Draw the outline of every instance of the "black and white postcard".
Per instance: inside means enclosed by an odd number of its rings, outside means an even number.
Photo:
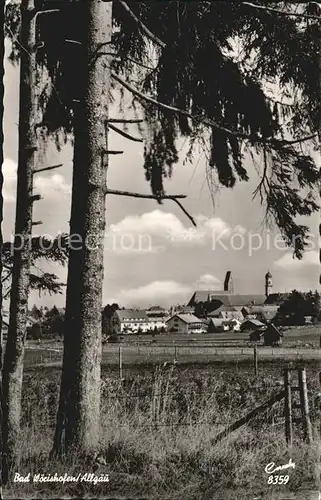
[[[321,359],[320,218],[321,120],[321,2],[144,0],[4,0],[0,2],[3,25],[1,40],[3,106],[0,110],[3,141],[0,182],[1,263],[0,414],[1,479],[0,500],[24,498],[86,498],[166,500],[320,500]]]

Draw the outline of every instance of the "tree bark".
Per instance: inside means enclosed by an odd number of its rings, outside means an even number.
[[[7,341],[4,358],[3,371],[3,392],[2,405],[3,417],[2,428],[3,450],[3,479],[5,483],[9,480],[9,473],[16,464],[19,457],[19,441],[24,351],[28,305],[30,261],[30,241],[32,230],[32,201],[33,175],[36,151],[36,135],[35,131],[36,113],[36,60],[34,47],[35,43],[35,19],[34,0],[22,0],[21,9],[21,26],[20,41],[25,50],[21,50],[20,69],[19,139],[15,233],[14,265],[12,275],[12,283],[10,301],[10,316]]]
[[[4,34],[3,30],[0,39],[0,141],[1,145],[0,150],[0,251],[2,256],[3,238],[2,230],[3,214],[3,195],[2,191],[3,187],[3,178],[2,167],[4,158],[3,149],[4,136],[3,131],[3,121],[4,107],[3,103],[4,91],[4,86],[3,82],[4,74]],[[3,347],[2,311],[3,297],[2,274],[3,267],[2,264],[2,259],[0,259],[0,403],[2,400],[2,369]],[[3,499],[2,490],[2,457],[3,451],[1,431],[0,432],[0,499]],[[1,27],[4,27],[4,14],[5,2],[2,0],[0,3],[0,23]],[[0,404],[0,428],[1,430],[2,418],[2,413],[1,402]]]
[[[104,49],[111,39],[112,27],[112,1],[92,0],[84,3],[83,28],[84,37],[82,65],[79,81],[82,88],[82,98],[76,106],[74,131],[75,135],[74,152],[74,162],[70,232],[72,239],[81,243],[70,245],[67,287],[63,363],[60,396],[53,450],[51,452],[60,454],[76,448],[85,453],[97,448],[99,441],[100,417],[100,392],[101,336],[102,324],[101,317],[102,301],[106,178],[108,161],[107,150],[107,136],[104,123],[108,115],[108,97],[110,82],[109,59],[105,56],[99,55],[100,48]]]

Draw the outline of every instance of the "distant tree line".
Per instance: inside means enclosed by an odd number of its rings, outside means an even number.
[[[306,293],[300,292],[296,290],[293,290],[279,308],[276,316],[274,322],[281,325],[303,325],[306,323],[306,319],[308,316],[313,324],[321,320],[321,309],[320,294],[316,291],[314,292],[310,291]]]
[[[39,309],[35,304],[30,311],[30,319],[35,322],[27,328],[27,334],[28,338],[36,340],[41,339],[46,339],[56,337],[56,336],[63,337],[63,333],[64,313],[55,306],[51,308],[43,307],[42,305]]]

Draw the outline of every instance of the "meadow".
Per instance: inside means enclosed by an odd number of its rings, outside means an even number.
[[[5,498],[21,497],[48,498],[70,495],[80,497],[170,499],[200,499],[227,500],[237,498],[280,498],[279,494],[314,488],[318,481],[316,469],[319,453],[319,427],[320,409],[319,362],[306,363],[311,417],[315,439],[313,446],[304,442],[299,422],[294,425],[294,442],[291,456],[296,465],[286,486],[269,485],[265,467],[268,463],[287,464],[290,455],[285,441],[282,402],[213,446],[213,440],[223,429],[283,388],[283,368],[300,366],[300,362],[266,361],[261,364],[259,373],[256,377],[247,361],[230,360],[223,363],[165,364],[125,365],[121,381],[117,365],[103,365],[101,439],[100,454],[105,464],[99,466],[98,473],[109,473],[110,483],[102,485],[67,484],[38,485],[15,485],[3,494]],[[73,457],[71,462],[60,464],[48,460],[54,426],[58,398],[60,371],[57,367],[30,366],[25,368],[23,398],[23,430],[21,440],[21,458],[20,473],[89,472],[96,462],[94,457]]]
[[[126,365],[170,363],[175,362],[179,364],[192,363],[218,363],[237,358],[240,363],[249,362],[253,357],[253,344],[249,340],[249,332],[226,332],[211,334],[193,334],[189,335],[177,334],[147,335],[125,335],[121,344],[112,344],[106,343],[103,347],[102,363],[107,366],[119,364],[119,351],[121,347],[122,364]],[[302,361],[321,360],[320,337],[320,327],[316,326],[291,327],[284,331],[284,338],[281,348],[268,348],[259,343],[258,348],[259,361],[283,359],[289,361]],[[25,366],[46,366],[50,365],[60,366],[62,358],[62,341],[48,340],[39,342],[28,340],[25,359]]]

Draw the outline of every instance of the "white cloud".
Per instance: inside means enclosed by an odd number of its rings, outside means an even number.
[[[13,160],[9,158],[5,158],[2,166],[2,170],[4,178],[3,192],[4,202],[14,202],[16,198],[16,184],[17,168],[17,164]]]
[[[57,173],[50,176],[44,176],[38,175],[35,177],[34,188],[34,192],[42,195],[46,200],[46,198],[58,200],[60,195],[69,195],[71,191],[71,187],[66,181],[62,175]]]
[[[108,303],[117,302],[120,306],[133,307],[147,307],[151,305],[156,304],[168,307],[178,303],[183,304],[187,302],[196,288],[199,289],[205,289],[220,290],[222,286],[221,282],[214,276],[210,274],[203,274],[195,283],[185,284],[172,280],[156,280],[142,286],[138,286],[134,288],[126,289],[125,288],[107,300]]]
[[[166,234],[167,231],[171,229],[176,233],[182,232],[185,228],[181,221],[172,213],[168,213],[158,210],[154,210],[154,211],[140,215],[128,216],[116,224],[112,224],[110,227],[111,231],[127,233],[148,233],[156,235],[161,235]]]
[[[55,174],[48,176],[39,175],[35,176],[34,185],[34,194],[41,194],[46,199],[53,199],[58,200],[60,195],[68,195],[71,191],[71,187],[65,180],[61,174]],[[4,181],[3,194],[5,202],[14,202],[16,198],[17,165],[11,158],[5,158],[3,164],[2,169],[4,177]]]
[[[220,218],[216,217],[209,218],[203,215],[198,215],[194,217],[198,227],[193,227],[189,225],[185,226],[177,216],[172,213],[159,210],[155,210],[141,215],[128,216],[117,223],[110,226],[110,233],[131,235],[135,234],[138,235],[153,238],[165,239],[173,244],[203,244],[211,238],[219,236],[223,239],[227,237],[237,230],[246,231],[239,226],[233,229],[224,221]]]
[[[220,280],[216,277],[210,274],[205,274],[201,276],[197,282],[197,288],[200,289],[222,290],[222,285]]]
[[[275,262],[275,266],[291,271],[295,271],[303,268],[307,266],[312,266],[319,265],[319,259],[318,261],[319,256],[317,251],[311,251],[304,252],[303,258],[300,260],[293,258],[292,253],[288,252]]]
[[[113,299],[109,299],[108,302],[116,302],[123,306],[132,307],[136,306],[145,307],[149,305],[156,304],[167,306],[177,302],[186,302],[186,301],[191,293],[191,288],[187,286],[172,280],[164,281],[154,281],[148,284],[134,288],[121,290]]]

